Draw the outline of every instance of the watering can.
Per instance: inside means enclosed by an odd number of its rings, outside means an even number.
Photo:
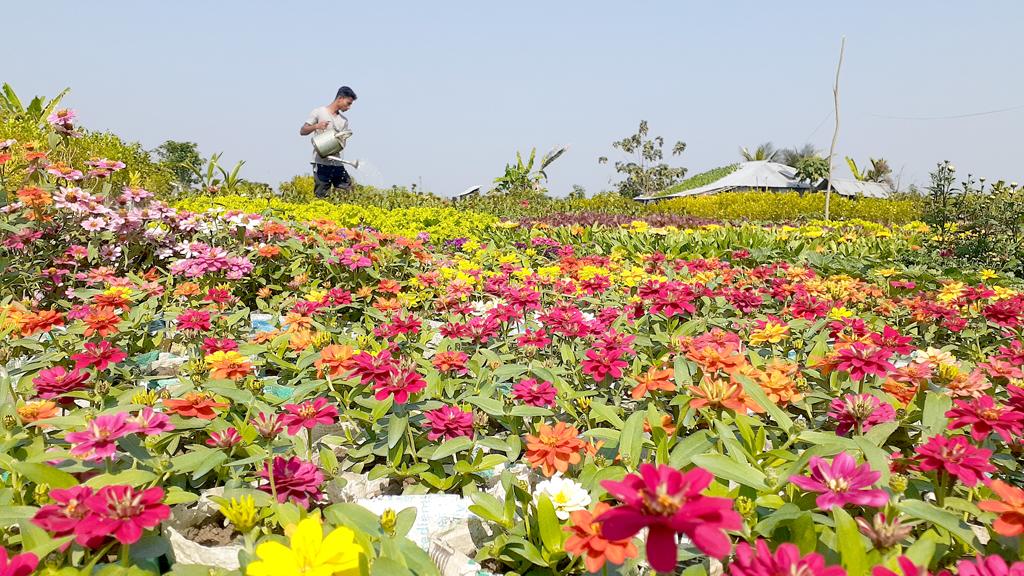
[[[324,130],[315,134],[311,139],[314,148],[318,155],[324,158],[337,154],[343,150],[346,144],[347,139],[352,135],[351,131],[336,132],[332,130]]]

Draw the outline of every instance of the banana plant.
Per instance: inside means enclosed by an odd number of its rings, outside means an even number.
[[[9,83],[4,83],[0,89],[0,117],[8,115],[18,120],[28,120],[37,124],[43,124],[63,98],[70,92],[70,88],[66,88],[53,98],[47,101],[42,96],[35,96],[26,108]]]
[[[191,163],[185,164],[199,179],[202,185],[202,189],[209,192],[231,192],[243,181],[238,175],[245,161],[239,161],[230,172],[225,167],[221,166],[219,161],[223,153],[213,154],[204,168]]]

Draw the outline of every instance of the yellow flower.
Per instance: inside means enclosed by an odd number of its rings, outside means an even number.
[[[750,344],[757,345],[768,343],[776,344],[787,338],[790,330],[788,325],[779,323],[772,321],[768,321],[764,327],[751,333],[750,338]]]
[[[591,279],[598,275],[607,276],[609,271],[605,268],[587,265],[580,268],[577,276],[582,280],[586,281]]]
[[[110,297],[117,297],[130,298],[132,290],[128,287],[122,286],[113,286],[104,291],[103,295]]]
[[[624,285],[631,287],[637,286],[641,282],[645,275],[644,269],[639,267],[633,267],[623,271],[619,274],[619,278]]]
[[[844,307],[836,307],[831,309],[829,313],[829,317],[837,320],[845,318],[851,317],[855,314],[848,309]]]
[[[996,278],[998,278],[998,274],[994,270],[988,269],[984,269],[979,272],[981,279],[986,280]]]
[[[818,238],[824,235],[824,231],[820,228],[815,227],[811,227],[803,231],[802,234],[805,238]]]
[[[547,266],[538,268],[537,273],[540,277],[552,280],[559,278],[561,275],[561,268],[558,266]]]
[[[957,299],[962,295],[965,286],[964,283],[953,281],[945,285],[939,292],[936,299],[942,302],[947,303]]]
[[[1000,286],[993,286],[992,289],[994,293],[993,299],[997,300],[1001,300],[1008,299],[1013,297],[1018,293],[1014,290],[1006,287]]]
[[[252,529],[256,524],[258,519],[255,503],[253,496],[244,496],[239,499],[233,498],[228,502],[221,505],[219,509],[222,514],[236,529],[239,533],[245,533]]]
[[[529,267],[525,267],[512,273],[512,275],[518,278],[523,279],[528,277],[534,273]]]
[[[299,522],[290,536],[290,547],[275,541],[264,542],[256,548],[257,561],[250,563],[247,568],[247,576],[357,576],[360,571],[360,558],[363,553],[362,547],[354,541],[355,534],[350,528],[340,527],[333,530],[324,538],[320,518],[308,517]]]
[[[314,302],[318,302],[322,300],[327,295],[327,291],[323,290],[315,290],[309,292],[304,296],[307,301]]]
[[[890,277],[899,274],[899,271],[894,268],[886,268],[884,269],[879,269],[875,271],[876,274],[883,277]]]

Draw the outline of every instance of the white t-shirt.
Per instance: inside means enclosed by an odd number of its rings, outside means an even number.
[[[331,123],[323,130],[331,130],[335,132],[342,132],[350,129],[348,119],[340,112],[332,115],[325,105],[312,110],[305,123],[309,125],[315,125],[326,120]],[[313,162],[318,164],[331,165],[342,165],[342,151],[336,154],[328,157],[321,157],[314,148],[313,153]],[[321,130],[314,133],[322,132]]]

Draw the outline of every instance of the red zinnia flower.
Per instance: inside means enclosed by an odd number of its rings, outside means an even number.
[[[756,552],[748,543],[742,542],[737,545],[735,557],[729,567],[729,576],[767,576],[790,575],[813,576],[846,576],[845,570],[839,566],[826,566],[824,556],[813,552],[803,556],[797,546],[791,543],[782,543],[773,554],[765,541],[759,538],[756,543]]]
[[[426,388],[426,383],[422,376],[413,369],[403,368],[396,368],[388,373],[384,378],[374,383],[375,396],[376,400],[383,400],[390,395],[393,395],[395,404],[403,404],[407,402],[411,394],[415,394]]]
[[[5,576],[29,576],[36,568],[38,564],[38,557],[32,553],[26,553],[10,556],[5,548],[0,547],[0,575]]]
[[[530,378],[521,381],[512,387],[512,394],[515,399],[519,400],[528,405],[536,407],[546,407],[555,405],[555,399],[557,395],[557,391],[551,382],[546,381],[538,382],[536,379]]]
[[[308,506],[311,499],[316,499],[320,495],[319,486],[324,482],[324,476],[316,465],[294,456],[287,460],[277,455],[273,460],[272,474],[273,482],[273,489],[270,482],[271,474],[270,466],[265,465],[259,476],[268,480],[268,484],[260,485],[259,489],[270,494],[276,492],[277,500],[283,503],[290,499],[304,506]]]
[[[996,470],[990,461],[992,451],[972,446],[964,436],[957,436],[950,438],[940,435],[936,435],[928,440],[924,445],[918,446],[916,451],[919,456],[919,468],[924,471],[939,470],[956,477],[969,487],[973,487],[983,478],[984,474]]]
[[[115,347],[105,340],[98,343],[85,343],[83,346],[85,350],[84,352],[72,355],[71,359],[75,361],[75,369],[80,369],[94,366],[97,371],[102,371],[112,364],[116,364],[127,358],[127,354]]]
[[[830,509],[835,506],[842,507],[851,504],[866,506],[880,507],[888,501],[889,497],[885,490],[869,488],[881,478],[881,473],[872,470],[868,463],[858,466],[854,458],[845,452],[839,452],[830,464],[819,456],[812,456],[809,462],[810,476],[791,476],[790,481],[797,486],[805,490],[820,493],[815,502],[820,509]]]
[[[270,439],[274,438],[282,432],[285,428],[281,420],[281,416],[277,414],[268,414],[261,412],[252,420],[252,425],[261,436],[265,439]]]
[[[954,408],[946,412],[945,416],[952,419],[948,425],[948,429],[955,429],[971,425],[971,437],[977,442],[982,442],[994,431],[1008,443],[1012,443],[1015,436],[1019,436],[1024,430],[1024,413],[1011,410],[1006,406],[996,405],[992,397],[984,395],[969,401],[956,400]]]
[[[588,350],[585,355],[585,359],[581,363],[582,368],[584,373],[593,377],[596,382],[601,382],[609,375],[616,379],[621,378],[624,370],[629,363],[622,359],[622,351],[618,348],[606,348],[602,347]]]
[[[446,440],[450,440],[462,436],[473,438],[473,416],[472,411],[465,411],[453,406],[445,406],[439,409],[423,412],[430,430],[427,435],[428,439],[432,441],[442,437]]]
[[[170,412],[176,413],[184,417],[195,417],[207,420],[215,419],[216,415],[213,408],[227,408],[230,404],[216,402],[212,397],[204,393],[190,392],[180,399],[166,399],[162,402]]]
[[[211,330],[211,316],[210,312],[202,310],[185,310],[177,318],[178,330],[187,330],[199,332],[205,332]]]
[[[639,474],[629,474],[621,482],[603,481],[601,485],[623,504],[604,513],[597,520],[602,523],[602,533],[607,539],[618,540],[631,537],[644,528],[648,528],[646,551],[651,567],[660,572],[671,572],[675,568],[677,557],[676,534],[684,534],[704,553],[719,559],[727,556],[732,545],[724,530],[739,530],[743,524],[740,515],[732,509],[733,503],[730,499],[704,496],[700,493],[714,480],[712,474],[701,468],[695,468],[685,473],[667,465],[656,466],[646,463],[639,466]]]
[[[101,536],[112,536],[123,544],[133,544],[140,539],[144,530],[155,527],[170,516],[170,507],[162,503],[164,496],[164,490],[158,486],[139,491],[127,485],[114,485],[101,488],[84,502],[90,513],[75,527],[76,539],[83,546]]]
[[[286,413],[280,417],[281,424],[287,427],[289,435],[295,435],[302,427],[311,430],[318,424],[330,425],[336,422],[338,411],[335,406],[328,404],[327,399],[322,397],[299,404],[288,404],[284,406]]]

